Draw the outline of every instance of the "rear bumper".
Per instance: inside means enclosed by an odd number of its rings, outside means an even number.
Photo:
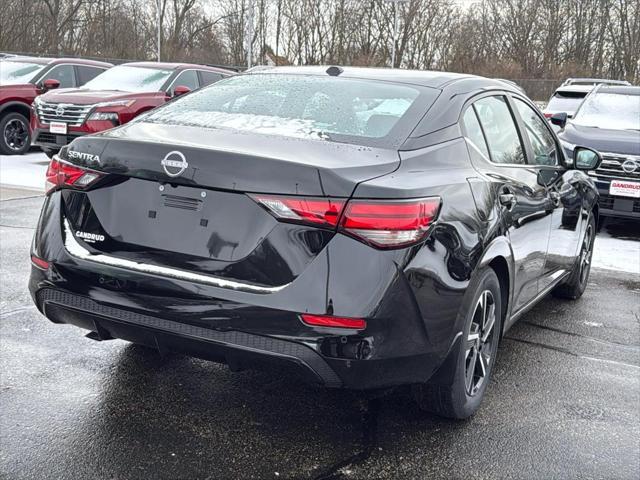
[[[36,291],[35,298],[38,307],[46,317],[55,323],[66,323],[95,332],[100,340],[119,338],[156,348],[162,351],[179,351],[198,357],[228,364],[235,368],[251,367],[270,360],[277,364],[287,364],[296,367],[306,381],[331,387],[340,387],[343,383],[330,366],[313,350],[299,343],[237,331],[220,331],[133,312],[100,304],[86,297],[50,288],[44,288]]]
[[[284,369],[286,374],[293,373],[292,380],[330,388],[347,388],[361,390],[385,388],[400,385],[425,382],[444,360],[432,352],[416,355],[403,356],[401,349],[392,357],[366,359],[332,358],[323,354],[320,347],[325,342],[341,343],[341,337],[333,334],[307,339],[295,336],[284,338],[235,330],[207,328],[182,321],[171,320],[97,302],[88,297],[48,286],[42,287],[42,271],[33,266],[30,287],[34,301],[41,312],[52,322],[72,325],[94,332],[93,338],[108,340],[116,338],[158,349],[160,353],[175,352],[229,365],[232,370],[276,368]],[[349,339],[347,345],[355,346],[354,339]]]

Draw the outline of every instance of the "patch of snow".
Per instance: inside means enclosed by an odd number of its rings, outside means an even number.
[[[605,231],[601,231],[597,236],[595,242],[592,263],[592,268],[601,268],[636,274],[640,275],[640,239],[628,238],[629,239],[614,238]]]
[[[48,157],[42,152],[38,150],[22,155],[0,155],[0,184],[12,186],[44,191],[45,175],[49,161]]]

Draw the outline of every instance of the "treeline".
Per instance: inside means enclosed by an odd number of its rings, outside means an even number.
[[[410,0],[398,4],[398,29],[396,65],[403,68],[440,69],[516,79],[563,78],[569,76],[595,76],[640,81],[640,0],[480,0],[465,8],[453,0]],[[255,63],[264,63],[267,57],[278,63],[389,66],[393,37],[393,4],[383,0],[253,0],[254,22],[252,43]],[[0,13],[0,51],[82,56],[118,59],[155,59],[158,11],[155,0],[4,0]],[[246,64],[249,0],[159,0],[162,23],[161,47],[163,59],[242,66]]]

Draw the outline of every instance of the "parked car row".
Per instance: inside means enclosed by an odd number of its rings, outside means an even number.
[[[0,153],[8,155],[25,153],[32,144],[38,145],[50,157],[77,137],[101,131],[126,123],[141,113],[156,107],[180,95],[210,84],[234,73],[230,70],[211,66],[181,63],[135,62],[114,66],[110,63],[78,59],[57,59],[30,57],[10,57],[0,59]]]
[[[557,133],[568,156],[572,156],[576,145],[587,146],[601,152],[603,160],[599,168],[587,172],[594,180],[599,192],[600,220],[606,216],[640,220],[640,87],[632,86],[627,82],[621,82],[597,79],[579,79],[566,81],[556,92],[545,110],[545,115],[557,129]],[[559,101],[563,97],[572,99]]]

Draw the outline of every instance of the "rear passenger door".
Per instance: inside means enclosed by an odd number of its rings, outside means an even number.
[[[553,212],[550,227],[550,236],[544,270],[538,288],[543,289],[549,286],[560,276],[567,272],[572,268],[578,249],[583,221],[581,183],[574,177],[579,173],[574,170],[567,170],[560,160],[561,150],[547,123],[534,108],[522,99],[513,96],[513,102],[521,120],[526,137],[529,142],[532,153],[528,162],[538,170],[538,176],[546,186],[548,197],[548,209]]]
[[[542,274],[547,250],[551,218],[548,209],[547,192],[544,186],[539,184],[536,169],[527,164],[527,146],[524,142],[508,97],[504,95],[489,95],[476,99],[463,113],[462,123],[466,139],[472,152],[471,157],[475,168],[493,184],[501,216],[502,224],[511,242],[515,264],[513,308],[514,313],[523,307],[538,295],[538,280]]]

